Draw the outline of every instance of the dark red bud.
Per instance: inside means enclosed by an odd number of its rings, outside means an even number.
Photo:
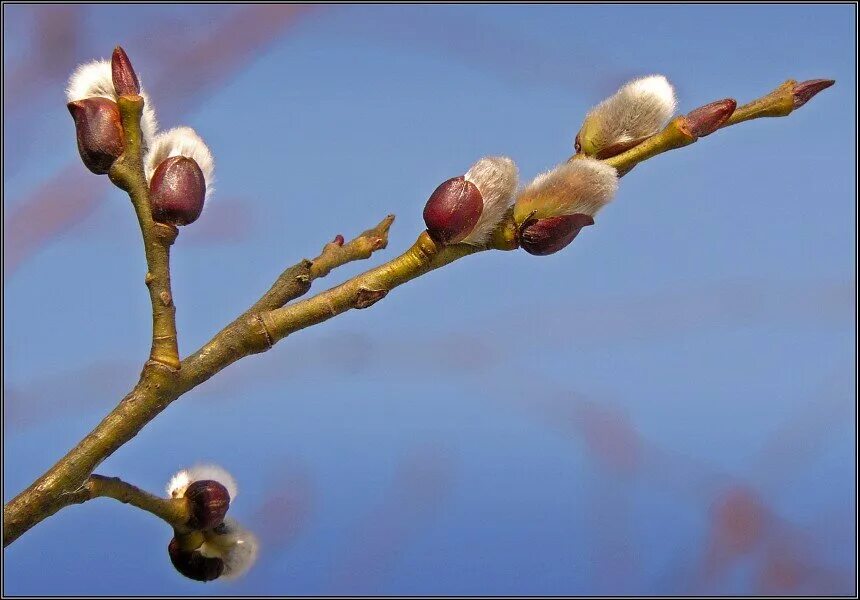
[[[333,243],[339,246],[343,246],[345,242],[344,236],[340,234],[339,234],[337,235],[336,235],[333,241]]]
[[[111,64],[112,70],[112,78],[116,94],[119,95],[140,95],[140,85],[136,74],[125,51],[118,45],[113,52]]]
[[[729,98],[713,102],[698,108],[687,114],[685,118],[685,123],[690,133],[696,137],[704,137],[714,132],[718,129],[729,119],[736,109],[737,104],[734,99]]]
[[[562,249],[571,243],[583,227],[595,224],[591,215],[581,214],[574,214],[527,221],[519,232],[520,246],[530,254],[542,256],[552,254]]]
[[[181,549],[177,539],[173,538],[168,546],[168,550],[171,561],[175,569],[184,576],[193,580],[206,582],[214,580],[221,576],[224,569],[224,565],[223,560],[217,557],[208,557],[204,556],[197,550],[190,551]]]
[[[473,229],[483,211],[483,199],[478,187],[461,176],[447,180],[439,185],[429,198],[424,209],[423,216],[429,234],[436,240],[444,244],[453,244],[462,241]]]
[[[106,174],[117,158],[123,153],[124,137],[117,104],[111,100],[99,97],[94,97],[68,103],[68,108],[75,122],[78,149],[83,162],[88,169],[96,174]]]
[[[793,93],[794,97],[793,105],[795,109],[799,108],[805,104],[813,97],[824,89],[828,88],[834,84],[836,80],[822,79],[815,79],[802,82],[795,85]]]
[[[192,159],[182,156],[173,156],[161,162],[155,170],[150,182],[150,202],[154,221],[176,225],[187,225],[197,220],[203,210],[206,188],[205,178],[198,164]]]
[[[222,523],[230,505],[230,498],[229,493],[225,486],[214,480],[193,481],[187,488],[184,495],[190,502],[191,518],[188,525],[195,529],[210,529]]]

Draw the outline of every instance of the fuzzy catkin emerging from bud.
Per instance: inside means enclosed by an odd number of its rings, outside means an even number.
[[[205,556],[222,559],[224,565],[223,576],[228,579],[235,579],[246,573],[253,565],[257,559],[259,548],[259,543],[255,535],[238,524],[234,519],[227,517],[222,524],[204,533],[205,541],[199,551]]]
[[[518,185],[518,170],[513,160],[506,156],[482,158],[474,164],[464,176],[465,180],[474,184],[477,188],[482,198],[482,209],[479,219],[471,231],[462,241],[465,243],[479,246],[484,244],[501,221],[511,204]]]
[[[593,216],[612,199],[617,189],[618,179],[615,169],[598,160],[585,158],[564,163],[547,172],[539,175],[521,191],[514,204],[514,220],[520,226],[528,219],[538,219],[563,215],[584,214]]]
[[[617,92],[594,107],[586,117],[575,141],[576,150],[592,157],[603,159],[616,155],[634,146],[662,129],[675,111],[676,101],[674,89],[663,75],[654,75],[629,82]]]
[[[123,90],[119,93],[114,84],[114,66],[111,61],[103,60],[98,60],[83,64],[77,67],[70,77],[66,90],[67,102],[73,102],[93,98],[102,98],[116,102],[120,94],[127,94],[135,82],[144,103],[141,124],[142,146],[148,148],[157,130],[157,122],[155,112],[151,100],[140,84],[126,56],[124,61],[121,56],[116,66],[118,70],[119,82]]]
[[[593,224],[593,217],[613,196],[617,188],[618,177],[615,169],[600,161],[590,158],[582,158],[565,163],[535,178],[519,195],[514,206],[514,220],[517,224],[519,241],[524,250],[534,255],[545,255],[554,253],[570,244],[583,227]]]
[[[187,490],[192,483],[198,481],[214,480],[224,486],[230,496],[231,500],[235,499],[238,493],[238,488],[235,480],[231,474],[223,468],[217,465],[198,465],[188,469],[184,469],[175,474],[170,480],[166,489],[168,496],[175,498],[183,498]]]
[[[156,221],[178,225],[186,225],[195,221],[200,215],[204,206],[214,189],[214,160],[211,152],[199,135],[189,127],[178,127],[161,133],[153,140],[152,145],[144,160],[145,173],[150,185],[150,201],[153,217]]]
[[[484,244],[501,221],[510,205],[517,186],[518,173],[515,163],[508,157],[485,157],[476,162],[464,176],[455,177],[440,184],[427,201],[423,214],[428,233],[436,240],[444,244],[464,243],[479,246]]]

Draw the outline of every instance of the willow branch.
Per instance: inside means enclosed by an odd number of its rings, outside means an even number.
[[[180,366],[174,304],[171,290],[169,260],[169,251],[178,233],[177,228],[168,224],[158,223],[153,220],[149,199],[149,190],[144,171],[142,155],[142,138],[140,124],[144,101],[140,96],[121,96],[118,101],[125,141],[124,153],[114,162],[109,173],[110,179],[119,187],[128,193],[137,215],[143,240],[147,265],[145,281],[149,289],[153,320],[150,361],[175,370]]]
[[[153,223],[148,206],[148,193],[140,159],[139,121],[142,99],[124,96],[119,102],[128,139],[126,152],[110,172],[111,178],[130,195],[141,223],[149,269],[148,280],[153,307],[153,358],[144,369],[137,385],[104,420],[58,463],[4,507],[4,546],[64,506],[101,496],[110,496],[171,519],[176,518],[174,505],[166,506],[130,486],[90,475],[98,464],[129,440],[178,397],[241,358],[265,351],[286,336],[351,310],[370,307],[400,285],[461,258],[486,250],[512,250],[518,247],[517,228],[509,211],[485,247],[459,244],[441,247],[425,231],[406,252],[333,288],[291,304],[309,291],[312,281],[349,262],[369,257],[374,251],[385,247],[392,216],[345,245],[339,236],[325,246],[316,260],[305,260],[285,270],[266,294],[179,366],[173,308],[170,293],[168,252],[173,236]],[[770,94],[737,109],[725,126],[760,117],[785,116],[832,82],[817,80],[800,84],[789,80]],[[677,117],[659,133],[626,152],[605,160],[623,175],[639,163],[664,152],[696,142],[696,138],[687,117]]]
[[[486,248],[462,244],[447,247],[439,245],[425,231],[406,252],[391,261],[368,271],[336,287],[321,293],[307,300],[265,313],[262,318],[269,336],[275,342],[298,330],[323,322],[348,310],[368,308],[383,298],[394,288],[428,272],[450,263],[458,259],[480,251]]]
[[[386,248],[388,241],[388,232],[395,219],[394,215],[389,215],[374,227],[365,231],[346,244],[342,236],[338,235],[333,241],[326,244],[318,257],[312,260],[305,260],[286,269],[279,277],[273,285],[246,313],[258,313],[280,307],[306,293],[314,280],[324,277],[333,270],[350,262],[370,258],[373,252]]]
[[[167,407],[178,395],[175,371],[163,368],[150,368],[144,368],[138,383],[106,417],[85,437],[53,466],[17,496],[4,506],[3,527],[3,544],[7,546],[36,524],[79,499],[77,493],[95,468],[106,458],[131,439],[150,421]]]
[[[106,458],[131,439],[172,402],[201,381],[199,367],[186,375],[184,366],[180,371],[154,367],[158,363],[149,363],[144,369],[136,386],[93,430],[51,468],[5,506],[3,522],[3,545],[7,546],[36,524],[68,505],[88,501],[84,485],[95,468]],[[221,331],[189,360],[191,366],[217,360],[217,369],[213,368],[212,373],[222,369],[239,358],[252,353],[254,336],[261,312],[283,304],[306,293],[314,279],[323,276],[336,267],[352,261],[368,258],[372,252],[387,246],[388,232],[394,217],[389,216],[375,227],[366,231],[339,249],[326,245],[314,261],[304,260],[285,271],[267,293],[250,309]]]
[[[109,477],[93,474],[86,481],[79,490],[70,494],[69,502],[77,504],[98,498],[111,498],[150,513],[169,524],[177,530],[182,531],[187,529],[186,525],[191,517],[188,501],[184,498],[161,498],[143,490],[116,477]]]
[[[259,312],[248,311],[214,337],[199,350],[182,362],[181,383],[190,389],[208,379],[230,364],[249,354],[265,351],[291,333],[322,322],[349,310],[368,308],[387,295],[392,289],[419,276],[467,256],[486,250],[512,250],[518,247],[516,240],[516,227],[510,210],[485,247],[465,244],[441,246],[424,231],[406,252],[390,261],[363,273],[336,287],[296,303]],[[389,217],[376,227],[356,239],[368,238],[363,242],[346,245],[344,249],[363,255],[379,244],[368,243],[377,231],[385,232],[393,217]],[[342,264],[344,254],[338,252],[331,254],[329,259],[317,259],[318,271],[324,273],[329,265]],[[321,256],[334,249],[330,243]],[[313,277],[315,270],[308,268],[309,276]]]
[[[803,105],[813,94],[833,84],[833,80],[815,80],[800,84],[795,80],[789,79],[771,92],[764,96],[737,108],[720,128],[724,128],[754,119],[770,117],[785,117]],[[620,154],[603,161],[616,168],[620,175],[624,175],[638,164],[667,151],[690,145],[698,140],[687,125],[686,117],[681,116],[674,119],[660,132],[649,138],[642,143]],[[814,87],[814,91],[807,97],[803,97],[802,86]],[[581,155],[577,154],[571,160]]]

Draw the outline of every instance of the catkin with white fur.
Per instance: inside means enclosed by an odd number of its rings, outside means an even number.
[[[214,190],[214,158],[210,150],[201,137],[191,127],[181,126],[160,133],[154,138],[147,154],[144,159],[144,165],[147,181],[151,180],[152,176],[159,164],[168,158],[175,156],[182,156],[193,159],[201,169],[206,185],[206,192],[205,199],[208,200]]]
[[[238,486],[233,476],[225,469],[217,465],[209,464],[201,464],[190,468],[181,470],[172,477],[167,486],[167,492],[169,496],[174,498],[183,497],[189,485],[196,481],[213,480],[223,485],[227,490],[232,502],[238,493]]]
[[[90,62],[79,65],[71,75],[66,88],[66,97],[69,102],[95,97],[102,97],[115,102],[119,99],[113,84],[111,64],[110,60],[95,60]],[[140,96],[145,100],[141,120],[141,129],[142,141],[144,148],[149,148],[158,128],[155,111],[150,97],[143,89],[141,84]]]
[[[663,75],[653,75],[630,81],[613,95],[599,103],[588,113],[579,134],[580,142],[594,152],[613,145],[632,141],[653,135],[663,128],[675,111],[677,103],[674,88]]]
[[[520,192],[515,204],[514,219],[519,225],[531,217],[538,219],[563,215],[584,214],[592,216],[611,200],[617,190],[618,176],[614,168],[596,159],[586,158],[564,163],[538,176]]]
[[[515,162],[507,157],[484,157],[473,165],[465,175],[465,180],[474,184],[482,195],[483,203],[483,209],[478,221],[467,237],[463,239],[463,243],[475,245],[483,245],[501,221],[512,202],[518,183],[518,171]]]

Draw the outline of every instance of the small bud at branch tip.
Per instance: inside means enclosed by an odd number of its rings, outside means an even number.
[[[112,79],[116,94],[120,96],[125,95],[140,95],[140,86],[138,78],[125,51],[118,45],[113,52],[111,63]]]
[[[832,86],[836,80],[824,79],[816,79],[802,82],[795,85],[794,92],[794,101],[793,105],[795,109],[802,107],[805,104],[813,97],[823,90]]]

